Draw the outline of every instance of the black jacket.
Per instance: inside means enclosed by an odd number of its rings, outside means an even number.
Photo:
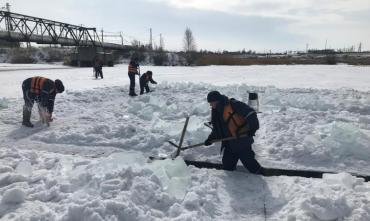
[[[140,80],[140,87],[142,87],[148,84],[148,82],[151,82],[153,84],[157,84],[157,82],[153,80],[152,76],[147,75],[147,73],[143,73],[145,74],[141,75],[139,82]]]
[[[259,127],[258,117],[257,119],[256,112],[251,107],[244,103],[232,98],[230,99],[223,95],[222,99],[217,105],[216,109],[212,109],[211,117],[211,121],[213,128],[211,133],[208,138],[210,140],[226,138],[231,136],[231,134],[226,123],[223,118],[224,107],[230,102],[233,111],[246,119],[248,131],[248,136],[254,136],[256,131]],[[223,147],[227,142],[227,141],[222,143]]]

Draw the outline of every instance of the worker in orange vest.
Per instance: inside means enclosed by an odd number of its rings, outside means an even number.
[[[23,109],[23,118],[22,125],[29,127],[33,127],[33,125],[30,121],[32,108],[33,108],[34,102],[38,102],[39,111],[42,122],[48,124],[53,120],[52,115],[54,108],[54,103],[55,97],[57,93],[62,93],[64,90],[64,86],[61,80],[58,79],[54,81],[43,77],[35,76],[37,77],[32,77],[24,80],[22,86],[23,96],[25,103]]]
[[[245,168],[249,170],[251,173],[262,174],[263,169],[255,158],[255,154],[252,149],[252,145],[254,141],[253,137],[259,128],[259,123],[256,111],[244,103],[232,98],[230,99],[226,96],[221,94],[217,91],[212,91],[207,96],[207,100],[212,108],[211,119],[212,126],[213,128],[211,133],[204,142],[206,146],[211,145],[213,140],[231,137],[235,137],[236,139],[221,142],[221,152],[223,151],[222,163],[225,170],[235,170],[238,160],[240,159]]]
[[[129,95],[132,96],[137,96],[137,94],[135,92],[135,76],[138,75],[139,75],[140,78],[140,66],[139,68],[138,58],[135,56],[134,55],[131,59],[131,60],[128,67],[128,75],[130,80]]]

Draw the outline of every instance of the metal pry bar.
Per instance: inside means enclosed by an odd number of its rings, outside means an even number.
[[[181,135],[179,145],[176,144],[171,141],[168,141],[168,143],[177,148],[176,152],[172,155],[172,159],[176,158],[178,155],[179,157],[179,155],[181,151],[181,147],[183,142],[187,127],[189,120],[190,117],[188,116],[187,115],[186,119]]]
[[[172,158],[175,158],[180,155],[181,149],[183,142],[187,127],[189,120],[190,117],[188,116],[187,115],[186,119],[182,132],[179,145],[178,146],[175,156]]]

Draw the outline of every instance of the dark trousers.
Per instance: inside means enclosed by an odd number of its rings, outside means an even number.
[[[225,170],[229,170],[231,171],[236,169],[236,166],[239,159],[240,159],[242,163],[247,170],[252,173],[258,174],[260,173],[262,168],[261,166],[255,158],[255,154],[251,147],[254,141],[252,137],[246,137],[235,140],[232,140],[228,142],[224,150],[224,152],[222,160],[223,166]]]
[[[30,92],[29,89],[26,88],[24,84],[22,84],[23,97],[25,102],[25,109],[26,107],[28,111],[31,111],[33,107],[34,103],[36,99],[36,95],[35,94]]]
[[[150,91],[148,84],[148,83],[144,84],[140,84],[140,94],[143,94],[144,92],[144,88],[146,93],[147,93],[151,92]]]
[[[94,68],[95,72],[95,75],[96,79],[100,76],[103,80],[103,76],[102,67],[96,67]]]
[[[135,94],[135,75],[137,74],[133,73],[128,73],[128,74],[130,81],[129,94]]]

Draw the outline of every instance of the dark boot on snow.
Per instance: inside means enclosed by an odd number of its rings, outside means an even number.
[[[34,126],[30,121],[31,115],[31,111],[27,109],[29,108],[24,107],[23,110],[23,118],[22,125],[24,125],[24,126],[32,128]]]

